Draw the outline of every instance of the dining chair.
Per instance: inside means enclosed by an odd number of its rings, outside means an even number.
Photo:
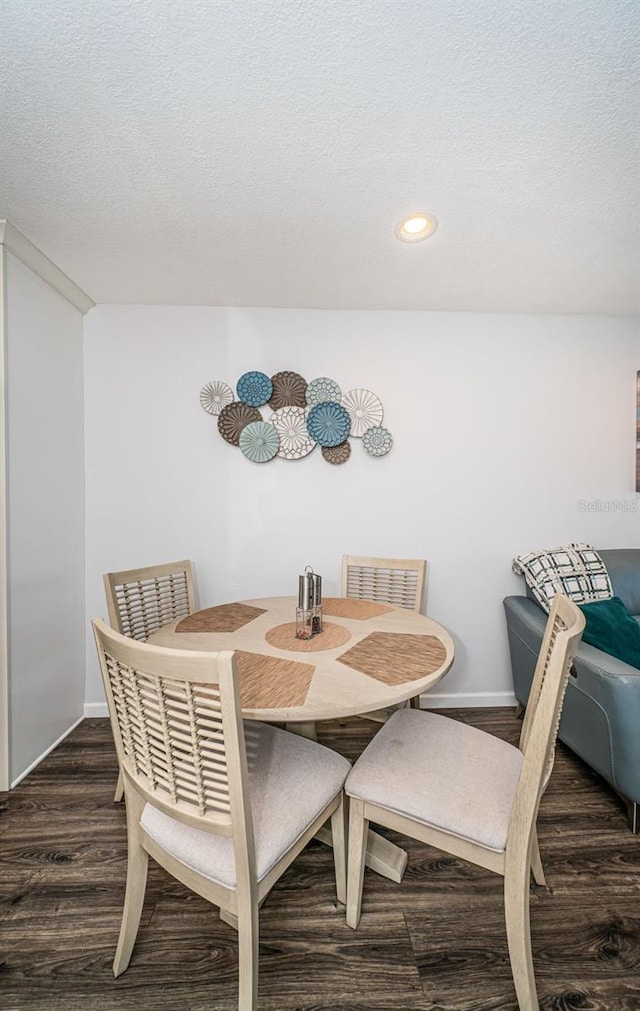
[[[538,846],[536,823],[539,805],[553,767],[556,738],[571,661],[584,630],[585,618],[577,606],[563,595],[554,598],[538,659],[530,697],[517,747],[473,727],[430,712],[407,709],[396,711],[358,759],[344,786],[349,799],[350,821],[348,856],[347,924],[356,929],[360,918],[367,828],[370,820],[503,875],[507,942],[520,1011],[537,1011],[538,1005],[532,958],[529,913],[529,871],[540,886],[546,883]]]
[[[426,571],[426,561],[417,559],[398,559],[343,555],[342,560],[342,596],[346,597],[371,600],[420,612],[422,608]]]
[[[341,596],[346,597],[370,600],[420,612],[423,604],[427,565],[426,560],[414,559],[397,559],[347,555],[342,555],[342,575]],[[363,718],[385,723],[393,710],[379,710],[374,712],[363,714]],[[419,696],[409,699],[410,707],[420,709]]]
[[[110,624],[122,634],[137,640],[144,641],[155,631],[167,623],[197,610],[193,580],[192,565],[189,559],[146,567],[107,573],[103,577]],[[123,798],[123,780],[120,772],[113,801],[118,802]]]
[[[127,820],[128,860],[124,910],[113,967],[115,977],[127,970],[137,934],[144,900],[149,855],[179,882],[220,908],[220,916],[238,930],[239,968],[239,1011],[252,1011],[257,1006],[259,909],[271,888],[325,822],[331,818],[338,902],[346,901],[344,781],[351,764],[328,748],[291,733],[260,723],[243,723],[234,653],[169,649],[131,640],[95,618],[93,626],[117,753],[124,778]]]

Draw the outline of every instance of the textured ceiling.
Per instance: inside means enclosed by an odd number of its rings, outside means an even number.
[[[0,217],[6,217],[97,301],[233,305],[609,313],[638,312],[640,261],[639,87],[640,3],[629,0],[316,0],[3,0],[0,10]],[[439,219],[438,232],[427,242],[406,246],[393,237],[397,219],[415,209],[431,210]]]

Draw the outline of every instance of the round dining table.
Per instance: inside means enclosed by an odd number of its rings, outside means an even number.
[[[323,630],[307,640],[295,637],[296,597],[269,597],[222,604],[199,611],[164,626],[150,636],[148,642],[166,647],[209,651],[234,650],[243,719],[283,723],[291,730],[313,737],[317,721],[371,714],[410,699],[431,688],[447,674],[454,660],[454,643],[449,633],[435,621],[415,611],[360,599],[329,597],[323,601]],[[407,862],[406,852],[378,834],[370,831],[366,862],[371,868],[396,881],[400,881]]]

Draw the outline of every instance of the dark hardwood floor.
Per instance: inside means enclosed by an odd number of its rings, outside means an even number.
[[[237,953],[235,932],[219,920],[216,910],[152,865],[140,931],[128,972],[115,981],[111,969],[123,901],[126,851],[124,807],[112,802],[116,779],[115,759],[107,720],[87,720],[12,793],[1,795],[0,1007],[5,1011],[110,1011],[206,1011],[235,1011],[237,1004]],[[409,867],[400,885],[366,872],[362,922],[355,933],[345,925],[344,908],[336,905],[330,849],[314,842],[280,880],[261,911],[259,1008],[263,1011],[508,1011],[516,1008],[504,928],[501,878],[423,845],[397,837],[409,850]],[[534,961],[542,1009],[552,1011],[640,1011],[640,838],[629,833],[621,803],[602,781],[561,744],[539,819],[540,846],[550,889],[532,886],[531,912]],[[320,740],[354,759],[378,727],[363,721],[322,725]],[[520,728],[510,709],[446,712],[515,742]]]

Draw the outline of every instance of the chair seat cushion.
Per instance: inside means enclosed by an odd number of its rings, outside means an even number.
[[[248,766],[249,795],[254,831],[257,879],[261,880],[298,839],[312,822],[340,791],[351,766],[347,760],[324,746],[295,734],[255,722],[247,722],[244,727]],[[232,840],[185,824],[167,815],[148,803],[143,810],[141,826],[160,847],[186,865],[212,880],[230,888],[235,887],[236,879]]]
[[[390,810],[457,837],[499,852],[505,850],[511,810],[524,756],[517,748],[493,736],[449,718],[418,710],[404,709],[394,713],[358,759],[345,784],[348,795]]]

